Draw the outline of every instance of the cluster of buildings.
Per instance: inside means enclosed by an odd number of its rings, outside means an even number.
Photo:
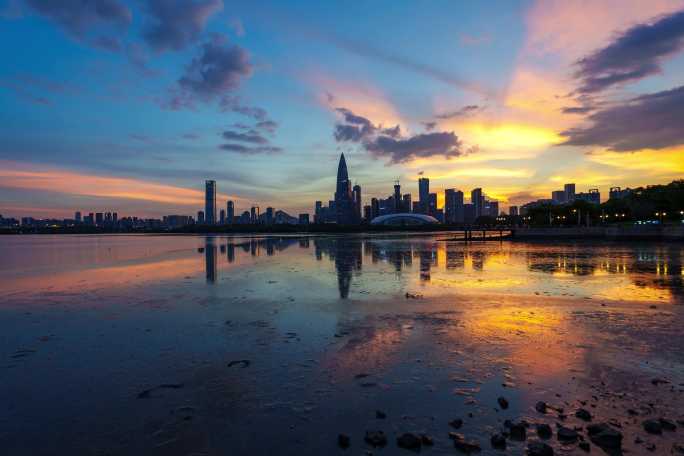
[[[347,225],[370,223],[374,220],[393,218],[404,223],[412,220],[418,223],[474,224],[482,217],[498,218],[500,214],[499,201],[487,197],[482,188],[472,189],[467,203],[463,191],[453,188],[444,189],[444,208],[438,208],[438,194],[430,191],[430,180],[422,176],[418,181],[418,198],[415,202],[410,193],[402,193],[400,182],[396,180],[392,192],[385,198],[370,198],[370,204],[362,205],[362,187],[351,184],[344,154],[341,154],[337,171],[336,189],[333,197],[325,206],[322,201],[315,201],[313,223],[322,224],[333,223]],[[306,225],[310,223],[309,213],[302,213],[295,217],[269,206],[262,212],[257,204],[240,213],[236,212],[234,201],[228,200],[221,209],[217,204],[217,186],[215,180],[206,180],[205,185],[205,200],[204,209],[197,212],[196,219],[189,215],[168,215],[160,219],[145,219],[134,217],[119,218],[117,212],[92,212],[83,215],[80,211],[75,212],[73,219],[36,219],[25,217],[19,220],[0,217],[0,227],[11,227],[26,226],[36,228],[87,226],[109,229],[172,229],[192,225]],[[565,205],[580,200],[599,205],[601,201],[601,195],[598,189],[590,189],[586,192],[576,193],[575,183],[567,183],[562,190],[552,191],[550,199],[540,199],[521,206],[510,206],[508,215],[514,217],[525,215],[529,210],[542,205]],[[613,186],[610,190],[610,199],[620,199],[630,194],[632,190]]]
[[[232,225],[239,224],[244,225],[248,224],[255,225],[271,225],[286,224],[293,225],[309,223],[309,213],[300,214],[296,217],[292,216],[281,210],[276,210],[272,207],[267,207],[265,211],[261,212],[260,207],[256,205],[238,215],[236,214],[234,201],[228,200],[224,209],[218,209],[217,204],[217,190],[216,181],[208,179],[205,183],[205,204],[204,211],[198,211],[196,221],[192,217],[188,216],[172,215],[164,218],[170,220],[169,227],[173,228],[175,227],[193,224],[206,225]]]
[[[392,193],[385,198],[371,198],[369,205],[362,205],[362,191],[359,185],[352,186],[349,177],[345,158],[343,153],[338,164],[336,191],[333,199],[328,201],[327,207],[322,201],[315,201],[314,223],[326,223],[351,224],[367,223],[379,217],[393,214],[398,215],[415,214],[426,215],[441,223],[472,224],[479,218],[484,216],[495,217],[499,215],[499,201],[488,198],[480,187],[471,191],[469,204],[465,202],[463,192],[456,189],[446,189],[444,196],[444,208],[438,209],[438,194],[430,192],[430,182],[428,178],[420,178],[418,182],[419,189],[418,200],[414,201],[410,193],[402,193],[400,183],[396,180]]]

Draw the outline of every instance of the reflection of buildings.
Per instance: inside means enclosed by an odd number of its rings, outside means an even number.
[[[363,244],[360,239],[341,237],[339,238],[315,239],[314,244],[317,259],[322,259],[322,253],[326,253],[334,263],[337,274],[340,297],[344,299],[348,298],[353,272],[361,270],[363,253],[362,248]]]
[[[207,283],[214,283],[216,280],[217,258],[217,247],[214,242],[214,237],[207,237],[205,240],[205,246],[204,250],[205,254],[205,265],[206,279]]]

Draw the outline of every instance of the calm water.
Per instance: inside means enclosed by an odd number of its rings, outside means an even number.
[[[596,421],[615,421],[625,435],[624,447],[632,454],[650,453],[645,446],[655,444],[657,453],[668,454],[674,442],[684,441],[683,429],[654,437],[643,432],[640,422],[647,418],[684,419],[684,271],[683,244],[537,244],[498,242],[464,244],[443,234],[418,236],[258,237],[138,236],[0,236],[0,450],[1,454],[184,455],[253,454],[364,454],[363,432],[383,429],[390,443],[378,453],[403,454],[394,441],[402,432],[428,432],[436,443],[424,453],[453,454],[448,422],[458,417],[466,421],[460,432],[482,444],[482,454],[501,454],[490,447],[489,436],[501,430],[505,418],[574,426],[586,424],[573,417],[576,407],[588,408]],[[568,418],[535,412],[534,405],[539,399],[564,408]],[[582,452],[573,444],[562,446],[554,437],[547,442],[564,453]],[[353,444],[347,451],[337,448],[338,433],[349,434]],[[526,444],[509,441],[509,452],[521,455]],[[511,403],[504,411],[496,403],[500,395]],[[386,413],[386,419],[376,419],[376,409]],[[528,440],[538,439],[531,427]]]

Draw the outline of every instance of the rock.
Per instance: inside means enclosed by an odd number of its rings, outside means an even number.
[[[578,432],[571,428],[563,426],[559,426],[557,432],[557,437],[559,441],[566,442],[574,442],[578,440],[579,436]]]
[[[414,450],[418,450],[421,448],[422,442],[421,438],[411,433],[405,433],[397,438],[397,445],[402,448],[407,449]]]
[[[672,448],[672,453],[677,454],[684,454],[684,445],[675,443]]]
[[[345,434],[339,434],[338,437],[338,446],[341,448],[345,449],[349,447],[351,442],[351,440],[349,436]]]
[[[137,396],[138,399],[145,399],[151,397],[153,393],[159,390],[168,389],[178,389],[183,388],[183,384],[177,383],[179,384],[162,384],[152,388],[140,392]]]
[[[426,434],[421,434],[420,436],[422,444],[426,446],[430,446],[434,445],[434,443],[433,439],[430,435]]]
[[[581,408],[576,411],[575,415],[576,417],[585,421],[590,421],[592,420],[592,416],[590,412],[583,408]]]
[[[656,450],[656,445],[653,443],[647,443],[645,447],[647,450],[652,452]]]
[[[540,401],[536,403],[535,408],[539,413],[545,414],[547,411],[548,406],[547,405],[544,401]]]
[[[530,442],[527,447],[527,456],[554,456],[554,451],[552,447],[545,443],[537,441],[533,442]]]
[[[387,443],[387,439],[383,431],[366,431],[365,436],[363,440],[374,447],[384,447]]]
[[[509,404],[507,400],[503,397],[499,397],[497,400],[497,401],[499,405],[502,409],[507,409],[509,406]]]
[[[512,422],[508,420],[504,424],[509,430],[510,438],[514,440],[524,441],[526,438],[526,423],[522,422]]]
[[[384,419],[386,418],[386,414],[382,411],[378,410],[376,410],[376,418],[379,419]]]
[[[543,423],[541,423],[536,425],[536,431],[538,436],[543,439],[547,439],[551,437],[552,435],[552,429],[550,425]]]
[[[645,431],[651,434],[655,434],[657,435],[662,434],[662,426],[659,420],[651,419],[642,422],[642,425]]]
[[[590,452],[591,451],[591,447],[589,443],[585,441],[581,441],[578,445],[580,449],[581,449],[586,452]]]
[[[235,360],[228,363],[228,367],[239,366],[243,368],[244,368],[248,367],[251,363],[251,361],[249,360],[243,359],[245,360]]]
[[[461,428],[463,424],[463,420],[459,418],[457,418],[448,423],[450,424],[449,425],[455,429],[459,429]]]
[[[617,449],[621,448],[623,438],[622,433],[605,423],[601,423],[599,424],[594,424],[587,426],[587,432],[592,442],[603,449]]]
[[[492,447],[496,449],[505,449],[506,447],[506,439],[504,435],[500,433],[493,435],[490,440]]]
[[[675,431],[677,428],[676,424],[672,421],[668,419],[663,418],[659,418],[659,422],[663,430],[671,431]]]
[[[450,438],[454,441],[454,447],[458,450],[464,453],[468,454],[482,451],[481,448],[477,441],[468,440],[461,434],[450,432],[449,434]]]
[[[656,386],[660,385],[661,384],[668,384],[670,383],[668,380],[660,378],[655,378],[651,380],[651,383]]]

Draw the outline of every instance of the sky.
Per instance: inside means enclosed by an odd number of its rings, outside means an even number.
[[[0,213],[4,216],[71,217],[76,210],[154,217],[170,214],[194,214],[203,208],[204,180],[216,179],[221,207],[232,198],[238,213],[254,205],[282,209],[290,213],[313,212],[314,200],[332,200],[339,154],[345,154],[351,180],[361,186],[364,202],[391,194],[395,179],[416,198],[418,177],[428,177],[442,205],[444,188],[458,188],[468,195],[477,186],[504,208],[544,197],[574,181],[578,192],[598,187],[606,199],[609,188],[668,183],[684,176],[684,0],[424,2],[398,1],[321,2],[317,1],[137,0],[0,0]]]

